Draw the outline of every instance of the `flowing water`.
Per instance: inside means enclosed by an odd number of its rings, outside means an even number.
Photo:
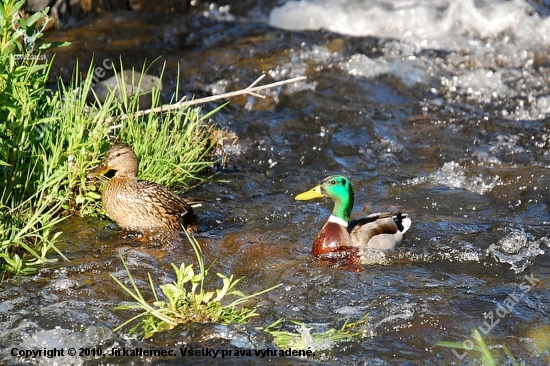
[[[165,92],[173,92],[179,65],[182,89],[195,96],[244,88],[264,72],[271,81],[306,75],[306,81],[268,91],[265,99],[238,97],[214,118],[240,138],[227,146],[228,161],[215,182],[196,188],[187,194],[214,202],[197,209],[204,231],[199,237],[212,277],[217,272],[245,277],[239,287],[249,294],[280,283],[284,286],[260,297],[260,316],[246,326],[184,325],[145,340],[112,330],[132,315],[113,307],[130,299],[108,275],[127,280],[120,257],[125,259],[142,289],[147,289],[147,272],[157,284],[174,280],[170,264],[191,263],[195,258],[186,239],[157,237],[144,241],[108,227],[108,221],[72,219],[63,224],[60,248],[70,261],[43,266],[34,277],[18,277],[2,286],[0,308],[2,364],[211,364],[213,356],[180,357],[179,347],[198,350],[274,349],[270,337],[254,327],[264,327],[281,317],[306,323],[318,330],[341,327],[346,320],[356,321],[369,312],[369,323],[358,340],[322,347],[311,342],[315,355],[307,358],[226,356],[225,364],[255,364],[269,361],[281,364],[408,365],[479,364],[479,353],[435,346],[437,341],[450,340],[472,347],[472,330],[477,328],[492,346],[505,344],[518,359],[530,364],[548,364],[550,323],[550,243],[548,239],[550,166],[549,142],[550,4],[546,1],[364,1],[308,0],[283,2],[272,9],[265,3],[250,9],[213,7],[194,15],[107,14],[78,29],[47,35],[51,39],[74,41],[56,56],[57,75],[68,78],[77,58],[85,70],[93,54],[97,66],[121,56],[127,67],[159,58],[148,72],[157,73],[165,61]],[[346,174],[355,185],[355,215],[398,208],[408,210],[414,224],[406,235],[400,255],[390,265],[328,266],[309,255],[313,238],[330,213],[331,203],[325,200],[298,202],[293,197],[334,173]],[[38,358],[11,357],[10,349],[109,348],[174,349],[178,356],[157,357],[97,356]]]

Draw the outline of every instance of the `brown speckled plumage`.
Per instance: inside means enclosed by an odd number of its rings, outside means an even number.
[[[107,182],[102,193],[102,200],[103,206],[108,215],[124,230],[141,232],[163,230],[181,230],[181,224],[190,232],[198,231],[197,218],[192,208],[186,200],[165,187],[153,182],[137,180],[137,176],[139,161],[131,147],[126,144],[115,144],[108,150],[102,163],[88,173],[88,177],[94,177],[111,170],[116,170],[115,176]]]

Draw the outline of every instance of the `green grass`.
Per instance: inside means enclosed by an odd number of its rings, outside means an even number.
[[[456,342],[440,341],[435,345],[451,348],[465,350],[466,352],[459,354],[456,358],[471,357],[470,352],[479,357],[480,362],[485,366],[494,366],[504,364],[505,361],[514,366],[524,366],[524,363],[519,363],[505,345],[500,346],[505,356],[501,354],[491,350],[477,329],[474,329],[472,333],[472,338],[475,342],[471,348],[467,348],[463,342]]]
[[[258,306],[247,307],[243,305],[253,298],[282,285],[278,285],[250,295],[246,295],[235,287],[243,278],[235,279],[233,275],[229,276],[217,273],[222,282],[221,287],[209,291],[205,290],[205,281],[208,275],[208,270],[205,266],[201,249],[195,238],[188,236],[197,260],[198,272],[193,264],[186,265],[183,263],[178,267],[172,264],[176,277],[176,282],[159,285],[164,297],[160,297],[150,275],[148,277],[153,300],[147,301],[138,287],[129,269],[123,261],[131,287],[127,286],[120,280],[111,274],[116,283],[136,301],[118,306],[117,310],[137,310],[141,312],[115,329],[116,332],[123,327],[137,320],[137,324],[131,328],[130,333],[137,331],[146,338],[150,337],[157,332],[170,329],[179,324],[191,322],[228,324],[233,322],[246,323],[252,318],[258,316]]]
[[[0,180],[4,183],[0,190],[0,262],[4,271],[14,273],[31,271],[33,265],[48,262],[47,255],[51,249],[56,250],[54,243],[57,235],[53,232],[55,227],[61,220],[59,214],[62,202],[57,197],[58,190],[63,178],[63,173],[55,170],[49,163],[49,151],[40,143],[42,127],[54,121],[52,117],[53,103],[52,96],[44,89],[51,64],[40,64],[40,50],[33,54],[26,54],[22,38],[23,33],[33,31],[36,26],[47,10],[37,13],[26,20],[18,19],[17,12],[24,2],[6,1],[0,4],[0,26],[2,35],[0,48]],[[44,50],[49,45],[41,45]]]

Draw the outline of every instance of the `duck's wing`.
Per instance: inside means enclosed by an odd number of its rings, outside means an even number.
[[[163,186],[153,182],[147,181],[139,181],[140,191],[143,195],[142,199],[149,202],[149,206],[153,207],[155,211],[157,211],[159,215],[169,217],[178,217],[181,222],[187,227],[189,225],[197,225],[197,217],[192,207],[194,201],[190,200],[191,204],[187,201],[188,199],[180,196]]]
[[[387,250],[393,248],[401,243],[403,239],[403,234],[410,228],[411,221],[407,214],[400,212],[386,212],[384,213],[377,213],[351,220],[348,225],[348,229],[351,239],[353,245],[358,247],[365,246],[377,249]]]

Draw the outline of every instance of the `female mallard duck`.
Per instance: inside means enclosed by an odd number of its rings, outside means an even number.
[[[354,202],[354,194],[351,182],[345,176],[335,175],[324,179],[321,184],[296,196],[295,200],[307,200],[315,198],[328,197],[332,199],[335,204],[331,215],[314,240],[312,251],[314,256],[332,253],[347,252],[355,253],[360,252],[364,248],[383,250],[392,249],[402,242],[403,234],[409,229],[411,222],[407,214],[399,212],[376,213],[349,221]]]
[[[102,201],[103,207],[109,216],[124,230],[141,232],[163,230],[181,230],[181,224],[190,232],[198,231],[197,217],[188,202],[165,187],[153,182],[137,180],[137,176],[139,161],[133,149],[127,144],[120,143],[114,145],[108,150],[102,163],[87,173],[89,178],[98,176],[112,170],[116,171],[115,175],[107,182],[102,193]]]

